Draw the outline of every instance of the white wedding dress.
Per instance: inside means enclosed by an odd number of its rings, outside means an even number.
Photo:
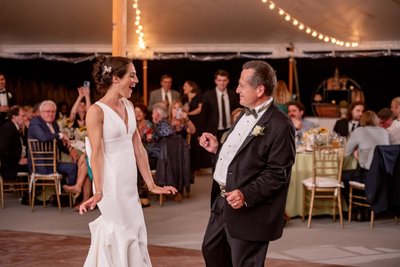
[[[95,103],[102,108],[104,115],[103,133],[104,141],[104,174],[103,197],[98,204],[101,214],[98,218],[89,224],[91,235],[91,245],[84,266],[91,267],[138,267],[151,266],[150,260],[147,248],[147,235],[142,208],[139,200],[137,188],[137,174],[136,161],[132,141],[132,136],[136,129],[136,121],[133,106],[125,97],[123,100],[128,116],[128,127],[117,114],[117,113],[108,106],[100,102]],[[89,145],[87,152],[90,159],[91,150]]]

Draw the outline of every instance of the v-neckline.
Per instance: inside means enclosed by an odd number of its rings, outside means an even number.
[[[129,116],[127,107],[125,103],[126,102],[122,100],[124,106],[124,110],[126,122],[125,121],[118,113],[117,111],[116,111],[111,107],[103,102],[99,101],[98,102],[104,105],[108,108],[118,117],[125,127],[125,130],[127,134],[129,131]]]

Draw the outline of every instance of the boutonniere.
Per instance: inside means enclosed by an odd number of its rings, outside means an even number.
[[[12,94],[9,92],[7,92],[7,94],[8,98],[12,98]]]
[[[264,135],[264,131],[265,127],[258,125],[256,125],[253,129],[251,133],[251,136],[262,136]]]

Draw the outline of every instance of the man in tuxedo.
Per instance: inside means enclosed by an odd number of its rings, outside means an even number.
[[[207,266],[223,267],[228,266],[264,266],[269,241],[275,240],[281,237],[283,230],[286,198],[291,174],[291,169],[295,159],[295,130],[290,120],[273,102],[272,95],[276,85],[276,77],[275,72],[269,64],[263,61],[250,61],[244,64],[236,92],[240,95],[240,104],[246,108],[229,132],[227,137],[223,144],[219,144],[216,137],[210,133],[203,133],[200,139],[200,145],[210,152],[216,154],[215,166],[211,202],[212,207],[210,218],[204,238],[202,248],[203,255]]]
[[[26,152],[26,148],[23,144],[20,134],[20,130],[24,127],[25,112],[20,106],[14,106],[9,109],[7,117],[10,118],[0,126],[0,132],[2,137],[0,139],[0,161],[1,159],[0,173],[3,178],[7,180],[16,180],[18,172],[28,172],[27,163]]]
[[[1,72],[0,73],[0,125],[4,123],[6,121],[7,117],[7,113],[9,109],[14,103],[12,94],[6,90],[6,81],[5,74]]]
[[[40,104],[39,109],[40,116],[33,118],[30,122],[28,132],[28,138],[33,139],[37,139],[42,142],[47,142],[56,139],[57,141],[57,145],[59,150],[68,154],[71,156],[72,162],[57,162],[57,172],[67,176],[67,181],[68,185],[73,185],[76,183],[77,171],[77,162],[79,157],[77,152],[74,148],[70,146],[69,142],[69,138],[65,134],[61,133],[58,125],[55,120],[56,114],[56,105],[53,101],[49,100],[45,100]],[[40,167],[44,169],[37,170],[40,173],[52,173],[52,168],[46,167]]]
[[[228,90],[229,78],[229,73],[224,70],[220,69],[215,72],[214,79],[216,86],[214,90],[209,90],[203,94],[203,101],[201,114],[202,118],[202,125],[200,125],[201,132],[209,132],[216,136],[219,141],[221,137],[224,132],[225,132],[231,127],[233,123],[231,120],[231,112],[240,106],[237,94],[233,90]]]
[[[148,106],[148,110],[151,112],[153,108],[154,104],[161,102],[165,103],[168,108],[170,104],[171,104],[173,100],[179,100],[180,98],[180,93],[177,91],[171,89],[172,85],[172,76],[167,74],[161,77],[161,82],[160,80],[161,88],[156,90],[155,90],[150,93],[149,103]]]
[[[340,119],[336,121],[334,126],[333,131],[344,137],[349,137],[352,131],[356,128],[360,126],[359,122],[360,122],[361,115],[362,115],[365,109],[365,105],[364,102],[357,101],[351,103],[349,109],[347,118]]]

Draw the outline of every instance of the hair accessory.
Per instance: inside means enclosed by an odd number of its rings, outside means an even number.
[[[107,67],[106,64],[104,67],[103,65],[103,70],[102,75],[105,75],[107,73],[111,73],[112,67],[110,66]]]

